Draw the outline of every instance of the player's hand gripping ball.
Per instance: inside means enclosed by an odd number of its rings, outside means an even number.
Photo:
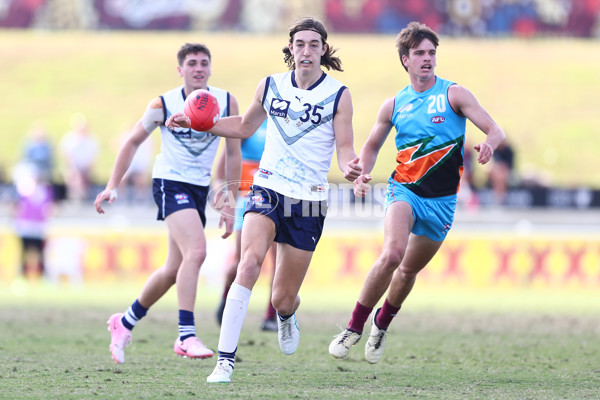
[[[190,119],[190,127],[195,130],[205,132],[214,126],[220,117],[220,109],[219,104],[215,96],[207,90],[201,89],[197,89],[190,93],[185,100],[184,109],[184,114]]]

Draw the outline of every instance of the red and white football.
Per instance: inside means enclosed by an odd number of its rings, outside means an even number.
[[[215,96],[210,91],[202,89],[197,89],[190,93],[185,100],[184,113],[190,120],[190,127],[195,130],[204,132],[207,131],[215,125],[220,116],[220,109],[219,104]]]

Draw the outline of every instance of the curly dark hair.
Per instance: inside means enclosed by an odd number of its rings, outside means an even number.
[[[326,43],[327,37],[327,31],[322,23],[313,18],[304,18],[301,19],[289,29],[289,43],[292,44],[295,34],[300,31],[310,30],[319,33],[324,46],[327,45],[327,50],[321,58],[320,65],[325,66],[328,70],[333,69],[337,71],[344,71],[341,67],[342,61],[337,57],[332,55],[338,50],[333,48]],[[291,71],[296,68],[293,55],[287,46],[282,49],[284,56],[284,60]]]

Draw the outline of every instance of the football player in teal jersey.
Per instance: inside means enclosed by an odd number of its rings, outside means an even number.
[[[371,363],[377,363],[383,355],[387,329],[412,289],[418,274],[434,256],[441,246],[453,222],[460,179],[463,168],[465,129],[467,118],[486,135],[486,140],[473,148],[478,152],[477,162],[485,165],[492,157],[494,151],[505,138],[504,133],[468,89],[435,75],[436,53],[439,42],[438,35],[427,26],[416,22],[412,22],[397,35],[396,44],[402,65],[409,75],[410,84],[395,95],[385,100],[380,108],[373,128],[359,155],[362,174],[354,182],[355,196],[363,197],[369,189],[370,173],[374,166],[378,154],[393,126],[396,131],[395,139],[397,165],[389,179],[385,207],[384,244],[380,255],[369,272],[346,329],[331,342],[328,352],[335,358],[342,359],[347,357],[351,347],[360,340],[365,323],[371,314],[371,329],[365,345],[365,359]],[[381,308],[374,309],[387,290],[387,295]]]

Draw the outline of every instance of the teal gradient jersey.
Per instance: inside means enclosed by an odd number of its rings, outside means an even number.
[[[398,165],[393,173],[392,178],[420,196],[429,198],[453,195],[457,193],[462,172],[466,118],[457,114],[448,103],[448,88],[456,83],[436,77],[435,85],[423,93],[417,92],[409,85],[395,95],[392,122],[396,130],[395,143],[398,151],[396,159]]]

